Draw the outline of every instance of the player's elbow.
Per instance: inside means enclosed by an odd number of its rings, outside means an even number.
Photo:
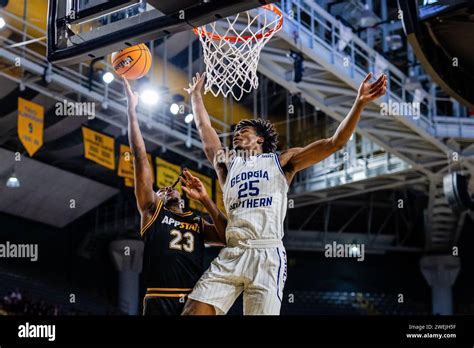
[[[331,139],[331,144],[333,148],[334,153],[335,152],[340,150],[346,145],[347,141],[344,140],[339,137],[336,137]]]
[[[345,143],[339,143],[335,145],[334,148],[334,152],[340,151],[345,145]]]
[[[155,207],[156,202],[152,199],[149,197],[143,197],[143,193],[139,190],[135,190],[135,195],[136,199],[137,207],[138,210],[141,215],[145,213],[146,212],[153,211]]]
[[[214,163],[214,161],[216,158],[217,150],[214,146],[210,145],[204,145],[204,152],[206,156],[211,163]]]
[[[147,209],[149,205],[145,203],[141,202],[138,199],[137,201],[137,209],[141,216],[142,215],[147,211]],[[137,195],[137,193],[134,194]]]
[[[214,151],[213,146],[209,145],[207,145],[205,144],[203,148],[204,151],[206,155],[212,155]]]

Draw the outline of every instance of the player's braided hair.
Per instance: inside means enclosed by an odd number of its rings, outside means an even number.
[[[257,135],[263,137],[264,141],[262,145],[262,152],[267,153],[275,152],[277,148],[278,140],[278,134],[275,129],[274,125],[269,121],[265,119],[260,118],[256,119],[243,119],[235,126],[234,133],[245,127],[253,127]]]

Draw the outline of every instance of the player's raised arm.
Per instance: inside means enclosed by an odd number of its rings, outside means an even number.
[[[368,82],[372,76],[370,72],[362,82],[359,88],[357,97],[351,109],[348,114],[340,124],[332,137],[318,140],[303,147],[290,149],[281,154],[280,160],[282,166],[285,170],[288,181],[291,181],[295,173],[311,166],[319,162],[339,150],[347,143],[354,132],[363,110],[367,104],[385,94],[386,86],[386,76],[382,74],[373,84]]]
[[[146,212],[152,210],[158,198],[153,189],[153,176],[147,156],[145,145],[139,126],[136,110],[138,103],[138,92],[133,92],[129,83],[126,79],[123,79],[128,103],[128,134],[130,147],[133,155],[134,161],[135,195],[140,213]]]
[[[203,220],[203,232],[206,242],[206,243],[214,245],[225,245],[226,241],[225,232],[227,225],[227,217],[218,209],[216,205],[209,196],[204,186],[201,181],[187,170],[183,170],[182,184],[183,183],[182,188],[186,193],[189,198],[199,200],[204,206],[212,218],[213,224],[209,224]]]
[[[218,150],[222,148],[222,144],[215,129],[212,127],[208,113],[204,105],[202,94],[201,92],[205,81],[205,72],[201,75],[197,73],[193,80],[185,90],[190,94],[192,107],[197,130],[203,143],[204,151],[209,161],[214,165],[215,156]]]

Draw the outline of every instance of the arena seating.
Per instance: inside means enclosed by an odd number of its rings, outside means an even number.
[[[80,291],[73,291],[63,288],[61,289],[54,286],[36,281],[28,277],[0,269],[0,284],[2,285],[0,289],[0,314],[15,314],[19,315],[23,314],[44,315],[89,315],[122,314],[119,310],[107,304],[101,299],[93,297]],[[11,298],[12,292],[21,294],[21,301],[16,301]],[[76,303],[70,303],[69,299],[70,293],[74,293]]]
[[[420,315],[429,314],[429,304],[421,304],[405,298],[405,303],[401,304],[397,303],[397,295],[393,294],[377,293],[346,292],[330,291],[286,291],[284,295],[284,300],[282,306],[282,314],[291,315],[391,315]]]

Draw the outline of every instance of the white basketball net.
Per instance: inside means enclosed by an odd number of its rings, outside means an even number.
[[[196,33],[199,37],[204,50],[204,60],[206,67],[206,77],[205,94],[209,91],[215,96],[221,94],[226,97],[230,93],[236,100],[240,100],[244,94],[258,88],[259,83],[257,73],[258,64],[261,51],[265,44],[281,29],[282,15],[280,11],[272,5],[266,5],[257,10],[245,12],[237,15],[216,21],[196,29]]]

